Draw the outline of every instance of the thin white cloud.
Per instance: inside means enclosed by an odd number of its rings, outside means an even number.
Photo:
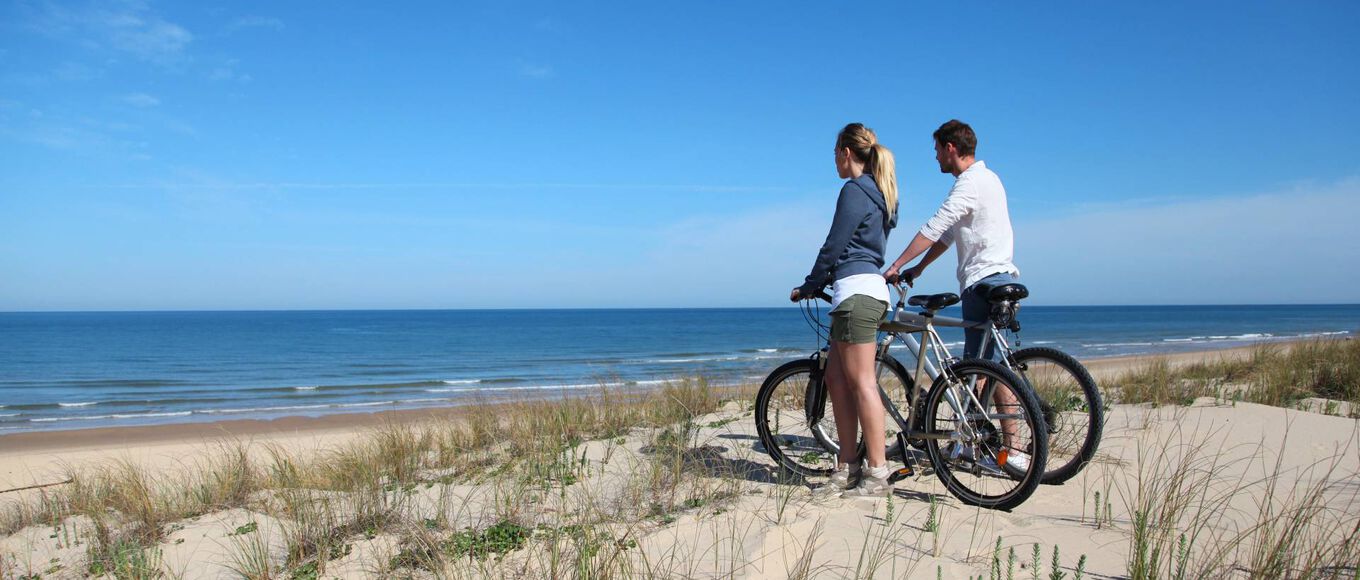
[[[103,76],[103,71],[82,63],[67,61],[59,65],[53,73],[56,78],[63,81],[73,82],[77,82],[93,80]]]
[[[534,79],[545,79],[555,77],[555,71],[551,66],[539,64],[524,63],[520,65],[519,72],[521,76]]]
[[[238,70],[239,61],[235,59],[229,59],[220,65],[212,69],[208,74],[208,79],[213,81],[222,82],[229,82],[248,83],[252,80],[251,76]]]
[[[29,28],[51,37],[96,50],[111,50],[131,55],[139,59],[160,64],[174,64],[188,59],[187,48],[195,37],[188,30],[159,16],[145,3],[133,1],[90,4],[79,8],[71,8],[47,3],[34,10],[30,10]]]
[[[1354,226],[1360,218],[1360,179],[1352,178],[1329,184],[1305,184],[1272,193],[1167,202],[1159,205],[1114,208],[1016,224],[1016,260],[1034,295],[1047,304],[1194,304],[1217,303],[1348,302],[1360,301],[1360,274],[1349,266],[1360,262],[1360,230]]]
[[[247,29],[265,29],[278,31],[284,29],[285,25],[282,20],[273,17],[255,16],[238,17],[227,25],[224,30],[224,34],[230,34]]]
[[[146,108],[154,107],[158,106],[161,102],[157,97],[143,93],[132,93],[121,96],[120,100],[124,103],[133,107]]]
[[[1016,261],[1036,305],[1283,303],[1360,303],[1360,228],[1360,177],[1329,183],[1307,184],[1269,193],[1207,199],[1189,199],[1076,212],[1049,219],[1015,221]],[[667,304],[775,305],[806,275],[829,226],[830,208],[824,202],[775,207],[734,216],[681,222],[659,231],[644,262],[625,265],[636,291]],[[921,293],[957,291],[953,250],[932,265],[916,288]],[[721,300],[697,300],[670,284],[645,280],[719,280],[722,284],[705,287],[724,294]],[[890,259],[900,252],[920,224],[906,221],[893,232],[889,245]]]
[[[212,184],[213,189],[228,190],[412,190],[464,189],[503,190],[564,190],[639,191],[663,191],[705,193],[765,193],[789,191],[793,188],[782,186],[753,186],[710,184],[657,184],[623,183],[511,182],[492,182],[217,182]],[[203,187],[202,183],[124,183],[92,185],[88,187],[112,189],[139,189],[151,187]]]

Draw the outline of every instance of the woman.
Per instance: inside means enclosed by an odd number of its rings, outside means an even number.
[[[890,150],[878,143],[874,132],[860,123],[851,123],[839,133],[835,147],[835,164],[840,177],[848,180],[841,189],[831,229],[804,284],[791,292],[791,301],[815,297],[828,283],[832,283],[831,344],[826,376],[841,445],[837,467],[828,486],[851,496],[882,497],[890,493],[884,443],[884,410],[879,396],[874,367],[877,327],[887,311],[890,297],[881,273],[888,233],[896,225],[897,193],[894,158]],[[867,456],[863,470],[855,452],[859,427],[863,430]],[[860,484],[846,490],[856,478]]]

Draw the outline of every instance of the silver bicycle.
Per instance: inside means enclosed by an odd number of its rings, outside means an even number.
[[[1036,394],[1049,436],[1049,456],[1042,483],[1056,485],[1071,479],[1089,464],[1098,449],[1104,427],[1104,407],[1098,387],[1088,370],[1076,359],[1060,350],[1044,347],[1013,348],[1004,331],[1017,334],[1021,328],[1017,317],[1020,301],[1029,295],[1027,288],[1021,284],[1011,283],[979,289],[988,296],[991,309],[988,320],[975,322],[940,316],[933,317],[934,326],[978,329],[984,332],[979,354],[988,359],[998,361],[1016,374]],[[880,343],[878,353],[881,367],[896,375],[890,379],[901,381],[900,365],[888,354],[889,346],[896,340],[903,340],[909,352],[919,350],[913,335],[895,333],[893,323],[886,323],[882,329],[888,333]],[[913,321],[919,326],[918,314],[905,312],[902,297],[905,289],[898,285],[899,297],[893,319],[910,327]],[[926,359],[924,370],[933,379],[939,375],[937,367]]]
[[[997,362],[978,359],[958,360],[949,355],[933,326],[937,311],[959,301],[955,294],[911,297],[910,305],[923,307],[923,312],[899,317],[880,326],[889,336],[879,350],[883,353],[896,337],[904,337],[918,362],[913,376],[894,357],[882,356],[878,365],[880,397],[895,430],[884,434],[891,443],[887,454],[905,465],[892,476],[894,482],[917,473],[918,468],[931,470],[948,490],[966,504],[1008,510],[1025,501],[1039,485],[1047,462],[1048,438],[1038,401],[1019,376]],[[786,363],[773,371],[764,381],[756,399],[756,423],[762,446],[783,469],[804,476],[829,475],[835,466],[839,446],[825,378],[826,352],[825,348],[807,358]],[[805,313],[820,331],[820,323],[804,302]],[[925,388],[928,367],[938,369]]]

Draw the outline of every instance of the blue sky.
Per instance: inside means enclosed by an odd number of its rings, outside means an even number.
[[[234,2],[24,2],[0,3],[0,310],[776,306],[806,274],[828,226],[839,185],[830,154],[836,131],[848,121],[865,121],[897,153],[903,222],[889,243],[895,255],[943,198],[953,180],[934,165],[929,133],[949,117],[967,120],[980,134],[979,156],[1002,177],[1009,191],[1019,267],[1038,304],[1360,303],[1360,74],[1356,3],[978,3],[966,5],[786,3],[429,3],[392,7]],[[955,290],[952,252],[930,269],[918,290]]]

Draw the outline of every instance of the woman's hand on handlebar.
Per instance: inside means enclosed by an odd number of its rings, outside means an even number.
[[[812,300],[821,299],[829,303],[832,302],[832,298],[823,291],[819,290],[814,294],[806,295],[803,294],[800,287],[793,289],[790,295],[791,302],[797,302],[801,300]]]

